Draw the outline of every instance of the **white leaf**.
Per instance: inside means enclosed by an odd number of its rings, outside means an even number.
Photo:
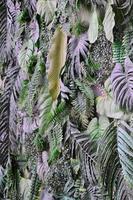
[[[95,7],[92,13],[91,13],[89,21],[90,23],[89,22],[88,36],[88,40],[91,42],[89,43],[94,43],[96,40],[98,36],[98,16],[96,8]]]
[[[103,22],[104,29],[106,36],[106,37],[109,41],[113,42],[114,37],[113,36],[113,30],[115,23],[115,18],[114,20],[115,16],[115,15],[112,9],[111,3],[108,3],[106,9],[105,16]]]

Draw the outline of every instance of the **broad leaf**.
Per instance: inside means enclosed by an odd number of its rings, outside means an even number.
[[[94,9],[91,13],[90,16],[91,17],[87,20],[89,20],[89,24],[88,35],[88,39],[90,43],[94,43],[96,40],[98,36],[98,14],[95,6]]]
[[[106,79],[108,80],[106,81],[104,87],[105,85],[105,90],[102,95],[97,98],[97,111],[100,115],[104,115],[110,118],[120,119],[120,118],[124,117],[124,113],[123,112],[119,110],[119,108],[115,102],[115,101],[112,96],[111,86],[110,81],[110,79]]]
[[[88,48],[89,45],[88,42],[87,34],[83,34],[79,37],[76,37],[74,36],[70,39],[69,44],[69,54],[71,61],[70,72],[69,72],[71,77],[74,79],[77,77],[81,78],[84,73],[84,69],[81,63],[81,57],[84,61],[87,58]]]
[[[112,88],[116,103],[118,104],[120,108],[126,110],[128,112],[133,111],[133,64],[129,58],[128,56],[125,60],[125,62],[124,69],[123,68],[121,64],[117,63],[114,68],[111,75]],[[126,70],[124,71],[122,70]]]
[[[60,92],[60,73],[62,68],[65,64],[66,59],[67,47],[67,36],[63,31],[62,29],[58,27],[56,30],[52,39],[52,43],[51,47],[49,51],[48,57],[49,67],[48,72],[49,90],[50,94],[52,97],[52,98],[54,102],[57,98]]]
[[[113,42],[113,29],[115,24],[115,20],[114,19],[115,15],[112,8],[111,3],[108,3],[106,9],[105,16],[103,22],[104,29],[106,36],[106,37],[109,41]]]

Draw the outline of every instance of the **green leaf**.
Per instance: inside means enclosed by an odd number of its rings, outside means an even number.
[[[104,116],[100,116],[99,119],[97,118],[96,117],[91,120],[88,126],[87,131],[91,137],[92,140],[96,140],[100,138],[104,133],[106,129],[109,125],[110,124],[108,118]]]

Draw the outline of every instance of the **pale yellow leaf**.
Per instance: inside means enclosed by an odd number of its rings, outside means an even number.
[[[90,43],[94,43],[96,40],[98,36],[98,16],[96,8],[94,8],[94,9],[90,15],[90,16],[89,20],[88,18],[89,22],[88,37],[88,39]]]
[[[57,98],[60,92],[60,72],[65,63],[66,59],[67,47],[67,37],[66,33],[64,33],[62,29],[58,27],[56,30],[52,39],[52,44],[50,50],[49,49],[48,60],[50,65],[48,71],[49,90],[49,91],[52,98],[54,102]]]
[[[114,37],[113,36],[113,29],[115,25],[115,18],[114,20],[115,16],[115,15],[112,8],[111,3],[108,3],[106,9],[105,16],[103,22],[104,29],[106,36],[106,37],[109,41],[113,42]]]

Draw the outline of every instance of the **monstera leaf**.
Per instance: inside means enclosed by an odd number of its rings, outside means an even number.
[[[59,26],[56,30],[52,39],[52,43],[51,47],[49,51],[48,58],[49,65],[48,74],[49,87],[49,91],[52,97],[52,98],[54,102],[57,98],[60,92],[60,74],[61,70],[64,65],[66,60],[67,46],[67,36]]]
[[[79,37],[77,37],[73,36],[70,40],[69,45],[69,53],[71,61],[70,73],[73,79],[78,76],[80,78],[81,78],[84,70],[82,65],[81,62],[81,57],[84,61],[87,57],[89,43],[88,45],[88,39],[87,34],[83,34]]]
[[[118,104],[120,108],[126,110],[128,112],[133,111],[133,64],[129,58],[128,56],[125,60],[124,71],[123,70],[122,65],[118,63],[115,66],[114,70],[112,72],[111,76],[112,88],[116,103]]]

